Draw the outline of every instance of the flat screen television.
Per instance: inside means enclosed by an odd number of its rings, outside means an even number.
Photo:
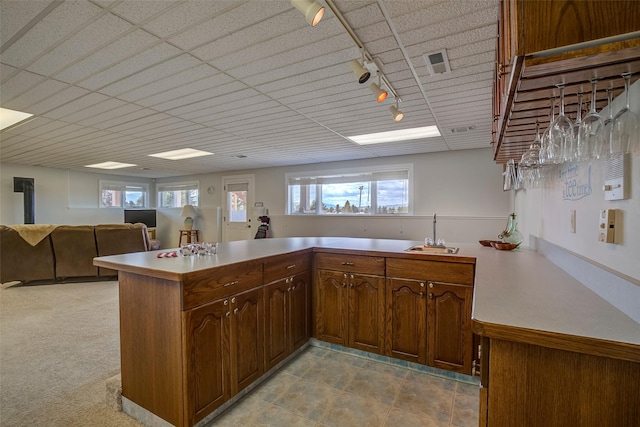
[[[156,228],[156,209],[124,209],[124,223],[143,223],[149,228]]]

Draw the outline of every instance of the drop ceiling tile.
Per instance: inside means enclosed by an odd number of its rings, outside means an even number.
[[[94,74],[104,70],[154,45],[159,43],[159,39],[141,30],[135,30],[110,43],[87,57],[82,59],[55,75],[56,79],[71,83],[83,80]]]
[[[217,104],[224,102],[227,98],[221,99],[223,95],[235,94],[243,91],[247,89],[245,84],[232,80],[225,75],[218,75],[211,78],[201,81],[187,92],[182,87],[174,91],[169,91],[158,96],[143,100],[141,104],[150,106],[161,111],[167,111],[201,102]],[[181,96],[174,95],[175,92],[182,93],[187,93],[187,95]]]
[[[44,115],[48,117],[47,112],[55,109],[65,104],[74,100],[90,94],[90,92],[84,89],[78,87],[61,84],[67,87],[65,87],[48,96],[42,100],[28,106],[30,112],[37,114]],[[42,84],[47,86],[58,83],[54,81],[48,80]]]
[[[191,93],[195,85],[204,84],[200,82],[219,73],[210,66],[206,64],[202,64],[175,74],[161,79],[119,95],[119,98],[131,101],[135,101],[147,106],[173,98],[173,97]],[[154,99],[157,95],[159,99]],[[171,94],[172,90],[176,92]]]
[[[4,1],[0,2],[0,45],[3,45],[27,25],[51,3],[47,0],[34,0],[29,2],[19,1]]]
[[[134,74],[128,77],[100,89],[100,92],[112,96],[117,96],[124,93],[147,84],[178,73],[187,69],[189,69],[201,64],[201,62],[190,55],[184,54],[177,57],[166,60]]]
[[[78,98],[67,103],[46,113],[46,117],[54,119],[60,119],[71,114],[87,108],[104,101],[109,98],[105,96],[97,93],[90,93],[88,95]]]
[[[191,49],[223,37],[227,35],[244,29],[249,26],[256,24],[285,11],[293,7],[289,2],[247,2],[225,10],[225,14],[220,14],[204,22],[194,25],[187,30],[177,35],[170,38],[171,43],[183,49]],[[270,38],[269,34],[265,34],[265,38]]]
[[[98,16],[102,9],[88,2],[75,0],[63,2],[36,24],[22,37],[6,48],[2,54],[2,61],[7,64],[18,67],[24,66],[59,43],[79,30]],[[13,20],[12,13],[5,18]]]
[[[140,71],[176,56],[180,54],[180,50],[165,43],[163,43],[147,50],[135,56],[125,60],[115,65],[104,71],[100,72],[81,82],[77,85],[93,90],[97,90]]]
[[[139,24],[159,14],[170,13],[171,9],[179,5],[179,3],[174,0],[157,0],[151,1],[127,0],[115,5],[112,9],[114,13],[122,17],[135,24]]]
[[[132,29],[131,25],[125,21],[111,14],[108,14],[101,17],[70,37],[63,43],[42,56],[28,67],[29,71],[46,75],[52,75],[67,67],[86,55],[99,48],[107,45],[113,41],[117,36],[121,35],[125,32]]]
[[[0,91],[2,99],[2,105],[5,107],[10,108],[10,102],[14,97],[23,93],[30,88],[35,87],[45,79],[45,77],[25,71],[21,71],[5,81],[0,86]],[[25,102],[21,100],[24,106]]]
[[[162,15],[145,24],[144,28],[160,37],[167,37],[173,34],[183,31],[204,20],[208,20],[213,16],[220,14],[235,7],[239,6],[242,2],[235,0],[218,0],[214,1],[206,0],[193,0],[180,4],[169,12]]]
[[[112,119],[130,118],[135,113],[144,110],[140,106],[133,104],[123,103],[123,105],[119,105],[117,109],[113,109],[109,111],[104,111],[98,115],[81,120],[78,120],[78,123],[83,125],[101,128],[105,127],[105,123]]]
[[[97,116],[99,117],[112,112],[116,111],[120,108],[123,108],[128,104],[124,101],[111,98],[105,98],[97,93],[94,99],[101,100],[88,105],[84,106],[79,110],[64,117],[64,120],[79,123],[84,121],[84,120],[93,118]]]

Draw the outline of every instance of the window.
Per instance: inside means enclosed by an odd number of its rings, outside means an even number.
[[[100,207],[133,208],[144,208],[149,206],[149,188],[148,184],[133,183],[99,180],[100,194]]]
[[[195,206],[199,205],[199,182],[180,182],[178,183],[167,183],[157,184],[157,206],[161,208],[181,207],[187,204]]]
[[[317,215],[352,215],[356,214],[377,215],[408,214],[412,211],[409,192],[412,175],[412,165],[398,165],[390,167],[378,168],[376,172],[357,170],[346,172],[328,171],[311,174],[286,174],[288,195],[287,200],[287,214],[294,215],[306,214]]]

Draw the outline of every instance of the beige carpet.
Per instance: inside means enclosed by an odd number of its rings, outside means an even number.
[[[116,281],[27,286],[13,286],[3,285],[0,289],[0,427],[27,426],[68,427],[114,426],[121,427],[142,425],[130,417],[107,406],[105,381],[120,372],[119,345],[118,289]]]

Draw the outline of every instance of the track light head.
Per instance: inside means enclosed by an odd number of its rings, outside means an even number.
[[[397,108],[397,106],[391,106],[389,109],[393,117],[393,120],[397,122],[401,121],[404,117],[404,113]]]
[[[353,71],[359,83],[362,84],[366,82],[369,79],[370,75],[370,71],[365,67],[358,61],[357,60],[353,60],[350,64]]]
[[[383,101],[387,98],[388,94],[387,91],[383,90],[379,85],[375,83],[371,83],[370,85],[370,89],[372,92],[376,97],[377,102],[379,103]]]
[[[319,23],[322,18],[324,14],[325,8],[320,4],[316,1],[310,0],[291,0],[291,4],[303,14],[305,15],[306,22],[313,27],[314,27]]]

